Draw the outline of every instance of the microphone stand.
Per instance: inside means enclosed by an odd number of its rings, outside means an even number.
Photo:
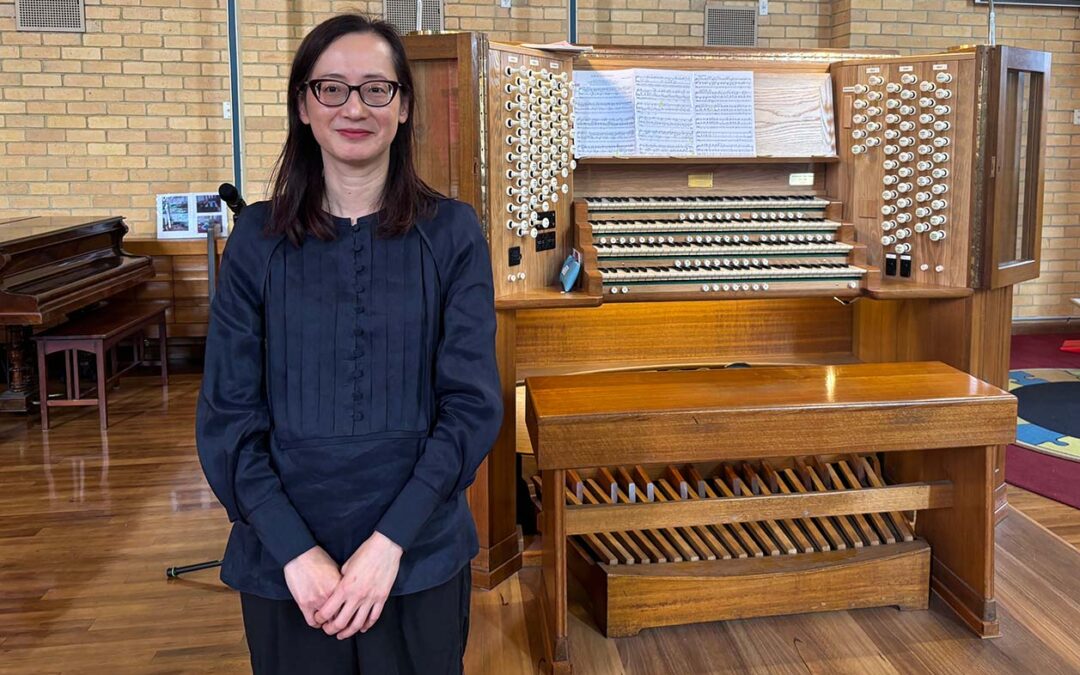
[[[210,301],[213,301],[216,285],[216,272],[217,262],[216,241],[220,233],[220,226],[216,225],[207,229],[208,253],[208,293]],[[226,183],[220,186],[218,192],[221,198],[231,210],[235,219],[246,204],[233,185]],[[167,579],[175,579],[187,573],[220,567],[222,560],[212,560],[193,564],[167,567],[166,572]]]

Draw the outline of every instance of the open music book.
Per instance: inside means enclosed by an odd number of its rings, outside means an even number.
[[[521,46],[528,48],[554,52],[561,52],[578,54],[593,51],[593,47],[589,46],[575,45],[566,41],[559,41],[559,42],[539,44],[537,43],[522,43]]]
[[[642,69],[603,71],[575,71],[574,76],[574,107],[575,153],[576,157],[752,157],[756,155],[754,91],[754,73],[750,71],[698,71]]]

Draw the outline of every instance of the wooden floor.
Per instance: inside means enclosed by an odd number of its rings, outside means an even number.
[[[244,673],[248,667],[237,597],[207,571],[176,582],[164,579],[165,567],[219,557],[228,529],[224,514],[205,485],[192,444],[197,375],[174,375],[166,392],[152,376],[127,378],[111,398],[109,433],[100,434],[94,410],[57,412],[54,429],[44,436],[34,421],[7,416],[0,418],[0,673]],[[1065,542],[1080,543],[1080,512],[1021,491],[1009,491],[1018,508],[998,527],[998,595],[1003,637],[985,642],[974,638],[935,601],[930,612],[901,612],[891,608],[741,621],[644,631],[635,638],[608,640],[596,633],[580,605],[571,620],[572,654],[579,674],[796,673],[1080,673],[1080,553]],[[475,592],[466,672],[498,675],[535,672],[540,650],[538,638],[537,569],[527,569],[491,592]]]
[[[1080,550],[1080,510],[1010,485],[1008,489],[1008,499],[1010,504],[1043,527],[1064,540],[1074,547]]]

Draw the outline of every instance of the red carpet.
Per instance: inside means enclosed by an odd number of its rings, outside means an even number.
[[[1080,463],[1029,450],[1013,445],[1008,445],[1006,457],[1006,482],[1080,509]],[[1059,349],[1063,341],[1069,339],[1080,339],[1080,334],[1050,334],[1046,335],[1017,335],[1012,337],[1010,368],[1080,368],[1080,354],[1063,352]]]
[[[1061,344],[1066,340],[1073,340],[1080,339],[1080,333],[1064,334],[1024,335],[1012,336],[1010,365],[1010,369],[1037,368],[1080,368],[1080,354],[1059,351]]]

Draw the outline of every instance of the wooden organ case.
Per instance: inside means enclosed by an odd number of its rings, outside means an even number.
[[[506,410],[501,434],[468,494],[480,541],[480,552],[473,562],[473,582],[481,588],[491,588],[521,568],[521,553],[515,505],[518,480],[515,452],[516,312],[524,307],[563,307],[600,304],[600,299],[581,293],[562,294],[555,290],[561,266],[572,248],[571,211],[573,192],[571,57],[488,41],[482,33],[463,33],[406,37],[405,42],[418,94],[416,129],[418,168],[424,180],[445,194],[473,205],[484,225],[491,252],[498,319],[498,353]]]
[[[999,46],[908,57],[822,51],[602,47],[576,58],[493,43],[476,33],[406,38],[419,93],[418,132],[422,175],[438,189],[475,206],[488,232],[497,296],[499,360],[506,404],[502,433],[469,493],[482,547],[473,564],[474,582],[488,589],[517,570],[522,561],[515,521],[515,452],[525,443],[515,386],[527,377],[608,371],[723,366],[741,361],[756,366],[814,366],[869,362],[900,364],[938,360],[999,388],[1006,386],[1012,285],[1037,275],[1049,59],[1047,54]],[[634,69],[753,71],[757,152],[753,157],[585,157],[549,152],[569,113],[532,99],[542,81],[550,83],[542,99],[560,98],[552,73]],[[884,482],[915,476],[919,468],[887,455],[879,467],[871,457],[846,464],[864,486],[870,474]],[[577,287],[567,294],[556,289],[559,268],[571,247],[581,252],[584,264]],[[743,483],[765,486],[796,464],[733,466]],[[1004,506],[1003,445],[995,445],[991,484],[997,508]],[[619,462],[607,468],[617,486]]]

